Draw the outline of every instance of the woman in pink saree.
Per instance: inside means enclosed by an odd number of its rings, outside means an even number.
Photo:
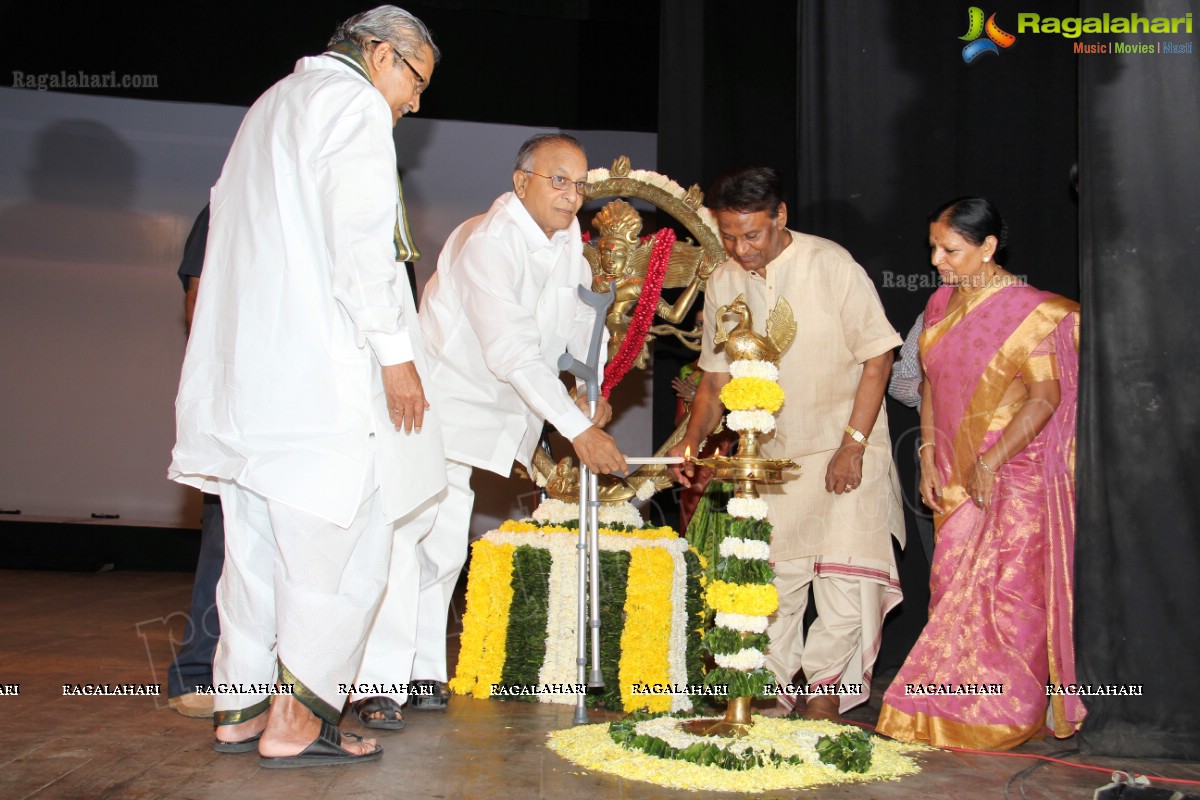
[[[1078,381],[1078,304],[1059,296],[1036,290],[995,263],[995,253],[1004,247],[1006,231],[997,209],[984,198],[962,198],[940,208],[930,218],[931,259],[944,281],[927,305],[920,349],[925,378],[922,388],[921,495],[935,513],[936,542],[931,574],[929,622],[885,695],[877,732],[899,740],[980,749],[1010,749],[1037,735],[1049,724],[1057,737],[1071,736],[1087,713],[1077,696],[1053,694],[1049,687],[1075,683],[1072,615],[1075,427]]]

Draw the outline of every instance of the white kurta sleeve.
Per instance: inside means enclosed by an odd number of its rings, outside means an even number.
[[[463,309],[481,344],[485,366],[500,380],[510,383],[533,412],[550,423],[565,437],[572,440],[592,424],[573,402],[556,374],[547,364],[541,351],[540,336],[533,309],[525,307],[519,300],[515,289],[526,279],[520,257],[511,251],[508,244],[496,239],[481,237],[468,241],[459,258],[456,273]]]
[[[318,186],[322,199],[322,215],[333,268],[333,294],[350,318],[356,330],[359,347],[369,343],[381,365],[392,365],[413,360],[413,347],[395,291],[408,291],[408,285],[395,259],[394,233],[397,221],[398,195],[395,150],[383,100],[368,97],[333,122],[319,151],[317,168]]]

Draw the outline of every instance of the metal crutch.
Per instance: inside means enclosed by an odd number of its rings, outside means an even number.
[[[579,468],[579,507],[577,637],[577,683],[595,687],[605,686],[600,664],[600,621],[598,493],[598,477],[580,461]],[[607,292],[594,292],[582,285],[577,289],[580,299],[595,310],[596,315],[585,364],[567,352],[559,357],[558,367],[573,374],[584,383],[590,416],[595,414],[600,392],[599,358],[607,310],[615,296],[615,288],[611,283]],[[573,720],[574,724],[587,724],[586,694],[580,693],[577,697],[576,711]],[[587,670],[587,635],[584,628],[591,626],[591,671]],[[590,599],[590,624],[587,618]]]

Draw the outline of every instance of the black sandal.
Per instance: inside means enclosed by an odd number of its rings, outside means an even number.
[[[259,756],[260,767],[278,769],[358,763],[378,759],[382,752],[382,747],[377,744],[372,752],[359,755],[352,754],[341,748],[340,744],[343,739],[362,741],[362,737],[349,733],[343,733],[335,726],[322,720],[320,735],[300,753],[292,756],[276,757]]]
[[[244,740],[236,741],[225,741],[214,738],[212,749],[216,752],[226,754],[238,754],[252,752],[257,750],[258,743],[262,736],[261,732]]]
[[[408,704],[413,710],[428,711],[447,711],[450,693],[445,683],[433,680],[414,680],[411,688],[419,691],[410,691]]]
[[[351,709],[363,727],[374,729],[397,731],[404,729],[405,725],[400,705],[390,698],[383,696],[376,696],[355,701],[351,705]],[[371,716],[378,713],[384,714],[384,718],[376,718]]]

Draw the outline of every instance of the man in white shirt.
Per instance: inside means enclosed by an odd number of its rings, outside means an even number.
[[[597,474],[624,471],[627,465],[614,440],[601,429],[611,417],[611,408],[602,397],[595,416],[589,420],[583,399],[572,400],[559,377],[557,358],[566,351],[584,361],[595,314],[578,296],[579,285],[591,286],[591,272],[584,258],[577,214],[588,169],[582,144],[566,134],[543,134],[529,139],[519,151],[513,175],[514,191],[498,198],[487,213],[463,223],[450,235],[422,299],[420,321],[430,368],[424,384],[442,422],[446,456],[447,495],[440,503],[434,528],[419,544],[419,566],[393,558],[388,592],[373,629],[357,682],[400,690],[360,698],[355,708],[387,709],[386,716],[394,720],[407,697],[408,676],[442,685],[446,680],[446,622],[450,598],[466,556],[473,495],[468,482],[474,467],[508,476],[515,460],[528,468],[546,420],[570,441],[579,459]],[[416,580],[421,589],[414,609],[407,592],[395,591]],[[359,712],[360,719],[370,727],[398,727],[376,719]],[[418,708],[445,708],[445,701],[430,703],[423,696],[411,705]]]
[[[226,564],[217,592],[222,632],[214,667],[217,752],[259,752],[262,767],[288,767],[357,762],[377,758],[382,749],[336,728],[385,580],[394,529],[420,524],[444,486],[440,435],[421,387],[425,364],[413,298],[401,262],[416,256],[403,214],[392,135],[398,118],[417,109],[438,57],[428,29],[410,13],[383,5],[343,22],[324,55],[299,60],[293,73],[266,92],[247,113],[212,195],[207,256],[177,402],[177,440],[170,477],[220,493],[225,514]]]

